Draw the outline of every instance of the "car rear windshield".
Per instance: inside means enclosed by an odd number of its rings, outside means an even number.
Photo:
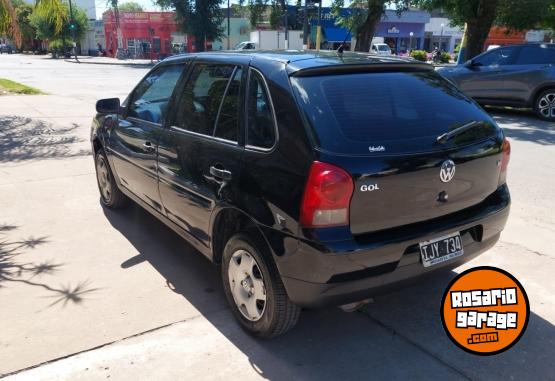
[[[381,153],[386,154],[423,152],[448,148],[454,145],[464,145],[492,136],[497,130],[495,123],[480,107],[463,95],[449,82],[433,71],[427,72],[398,72],[342,74],[318,76],[292,77],[291,82],[296,96],[312,129],[314,141],[318,148],[333,153],[362,155]],[[481,122],[474,127],[442,144],[437,143],[436,139],[439,135],[471,122]]]

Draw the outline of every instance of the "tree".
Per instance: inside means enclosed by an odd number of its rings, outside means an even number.
[[[183,32],[194,37],[195,47],[197,51],[205,51],[205,40],[215,41],[223,37],[224,28],[222,27],[223,15],[220,6],[223,0],[155,0],[157,4],[163,8],[174,8],[176,12],[176,16],[181,25]]]
[[[71,19],[68,5],[63,3],[57,17],[61,17],[64,26],[59,30],[57,30],[55,20],[42,12],[38,12],[36,8],[29,17],[30,24],[36,31],[36,37],[40,39],[44,39],[49,41],[50,48],[54,50],[63,50],[71,46],[71,34],[70,23]],[[88,26],[88,19],[85,11],[73,5],[73,23],[75,26],[75,37],[78,41],[86,33]]]
[[[452,21],[452,25],[463,26],[467,23],[467,41],[466,52],[467,58],[472,58],[481,53],[490,30],[493,25],[504,26],[511,30],[521,30],[534,28],[538,26],[545,20],[548,8],[553,7],[553,0],[415,0],[416,4],[426,9],[443,9]]]
[[[332,3],[332,12],[337,19],[337,24],[352,31],[356,38],[355,51],[369,52],[370,48],[371,42],[380,21],[386,10],[386,5],[391,4],[395,5],[398,14],[407,9],[411,1],[407,0],[353,0],[350,2],[348,15],[342,12],[345,5],[345,0],[334,0]]]
[[[125,2],[118,5],[118,8],[120,12],[143,12],[144,10],[142,6],[138,3],[133,1],[127,1],[129,2]]]
[[[22,0],[12,0],[12,4],[15,9],[16,18],[21,34],[22,41],[20,46],[17,47],[22,50],[31,50],[33,47],[33,41],[36,36],[36,30],[30,23],[29,17],[33,11],[33,6],[26,3]]]
[[[16,12],[11,0],[0,0],[0,35],[4,35],[4,34],[13,39],[18,49],[21,48],[22,42],[22,35],[18,23]]]
[[[256,28],[257,24],[261,22],[268,2],[268,0],[248,0],[247,7],[249,11],[249,20],[252,28]]]

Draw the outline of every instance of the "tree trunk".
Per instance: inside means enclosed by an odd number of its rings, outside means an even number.
[[[472,18],[467,21],[467,47],[465,60],[471,59],[481,53],[496,15],[496,12],[498,4],[498,0],[480,0],[476,12],[476,17]]]
[[[368,14],[364,24],[357,28],[356,33],[356,38],[355,51],[365,52],[369,52],[372,40],[385,9],[385,4],[386,0],[368,0]]]

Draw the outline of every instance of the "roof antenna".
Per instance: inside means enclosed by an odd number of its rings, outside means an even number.
[[[349,30],[340,46],[338,47],[337,52],[339,54],[343,54],[344,50],[344,44],[345,44],[347,39],[351,33],[352,28],[354,24],[355,23],[351,23]]]

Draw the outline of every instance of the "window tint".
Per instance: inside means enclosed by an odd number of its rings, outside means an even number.
[[[263,79],[258,72],[251,70],[250,73],[247,104],[248,110],[247,145],[263,148],[271,148],[275,140],[275,125],[269,95],[266,90]]]
[[[158,68],[149,74],[137,87],[132,97],[132,101],[128,106],[128,116],[155,123],[162,123],[166,116],[168,104],[173,91],[185,65],[173,65]]]
[[[213,136],[237,142],[239,122],[240,98],[240,89],[242,74],[242,69],[238,67],[235,71],[232,79],[229,83],[222,102],[220,106],[220,109]]]
[[[555,49],[551,48],[544,47],[538,46],[526,46],[521,49],[516,64],[520,65],[533,64],[555,64]]]
[[[312,128],[313,136],[318,147],[334,153],[363,155],[373,152],[382,152],[386,154],[404,153],[443,149],[451,144],[460,145],[489,136],[496,130],[492,119],[474,103],[464,96],[452,85],[435,72],[398,73],[370,73],[301,77],[292,77],[291,82],[300,106]],[[437,136],[471,121],[484,121],[483,125],[469,130],[440,147],[436,143]]]
[[[478,65],[484,66],[501,65],[506,65],[512,62],[512,56],[515,52],[515,47],[502,47],[494,50],[488,53],[474,59],[474,63]]]
[[[174,124],[189,131],[206,135],[212,136],[216,122],[217,115],[229,81],[236,67],[232,65],[219,65],[199,64],[194,67],[184,90],[179,107],[179,111]]]

